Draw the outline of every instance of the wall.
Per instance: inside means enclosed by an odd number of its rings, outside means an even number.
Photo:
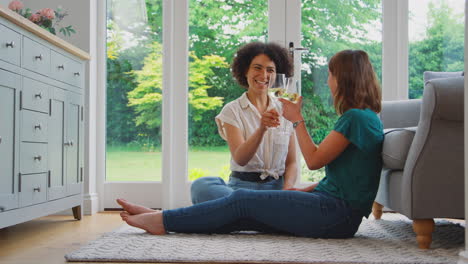
[[[4,7],[7,7],[9,2],[11,1],[9,0],[0,0],[0,5]]]
[[[59,6],[69,14],[59,23],[63,26],[72,25],[76,32],[69,37],[65,36],[57,32],[57,36],[85,51],[89,53],[90,49],[90,1],[62,0],[23,0],[24,5],[29,8],[34,12],[43,8],[51,8],[55,10]]]

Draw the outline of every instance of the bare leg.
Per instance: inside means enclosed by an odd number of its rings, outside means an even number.
[[[132,215],[127,212],[123,212],[120,214],[123,220],[128,224],[135,227],[140,228],[154,235],[162,235],[167,234],[163,224],[163,218],[162,211],[156,211],[158,212],[145,213],[134,215]]]
[[[122,206],[123,209],[129,213],[129,214],[134,215],[145,213],[157,212],[157,210],[154,210],[143,206],[137,205],[127,201],[124,199],[116,199],[117,203]]]

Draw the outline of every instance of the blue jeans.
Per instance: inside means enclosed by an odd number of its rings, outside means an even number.
[[[222,178],[216,177],[203,177],[194,181],[191,186],[191,195],[192,203],[195,204],[228,196],[235,190],[243,188],[245,189],[258,190],[281,190],[283,186],[283,177],[277,180],[273,180],[266,182],[256,182],[244,181],[234,177],[231,177],[227,185]]]
[[[232,192],[229,196],[183,208],[163,211],[163,220],[166,231],[170,232],[191,233],[225,233],[249,230],[270,233],[278,233],[317,238],[346,238],[354,236],[362,220],[363,214],[358,210],[351,208],[346,201],[334,197],[324,192],[315,191],[310,193],[295,191],[262,191],[239,189]]]

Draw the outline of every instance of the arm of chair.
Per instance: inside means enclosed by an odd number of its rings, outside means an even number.
[[[411,100],[389,101],[382,101],[382,110],[380,116],[382,122],[385,128],[397,128],[414,127],[418,125],[419,119],[420,117],[421,99],[409,99]]]
[[[402,200],[408,201],[405,205],[408,217],[413,218],[451,217],[464,217],[464,81],[464,76],[455,78],[435,79],[427,82],[424,90],[420,121],[410,149],[408,155],[403,172],[402,185]]]

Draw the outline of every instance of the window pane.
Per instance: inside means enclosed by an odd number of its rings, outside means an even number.
[[[412,99],[417,98],[421,98],[424,86],[423,75],[425,71],[447,72],[464,71],[464,0],[409,0],[409,97]]]
[[[106,131],[107,135],[106,150],[106,181],[161,181],[161,133],[162,73],[162,0],[107,0],[107,110]]]
[[[302,0],[302,46],[308,48],[310,52],[302,54],[302,79],[303,113],[308,129],[316,144],[319,144],[332,129],[337,118],[327,84],[328,72],[328,60],[336,53],[345,49],[360,49],[366,51],[369,55],[379,79],[381,81],[382,41],[381,26],[382,9],[380,0],[342,1],[334,0],[322,1]],[[318,181],[324,177],[324,169],[316,171],[310,171],[301,157],[302,176],[301,181]]]
[[[215,121],[215,117],[225,104],[239,97],[245,90],[238,85],[232,78],[229,67],[235,52],[240,45],[252,41],[265,41],[267,37],[268,25],[267,13],[268,9],[268,0],[236,1],[214,0],[189,0],[189,39],[190,43],[189,74],[189,165],[189,180],[194,180],[203,176],[218,176],[227,179],[230,172],[229,166],[230,154],[227,144],[219,135]]]

